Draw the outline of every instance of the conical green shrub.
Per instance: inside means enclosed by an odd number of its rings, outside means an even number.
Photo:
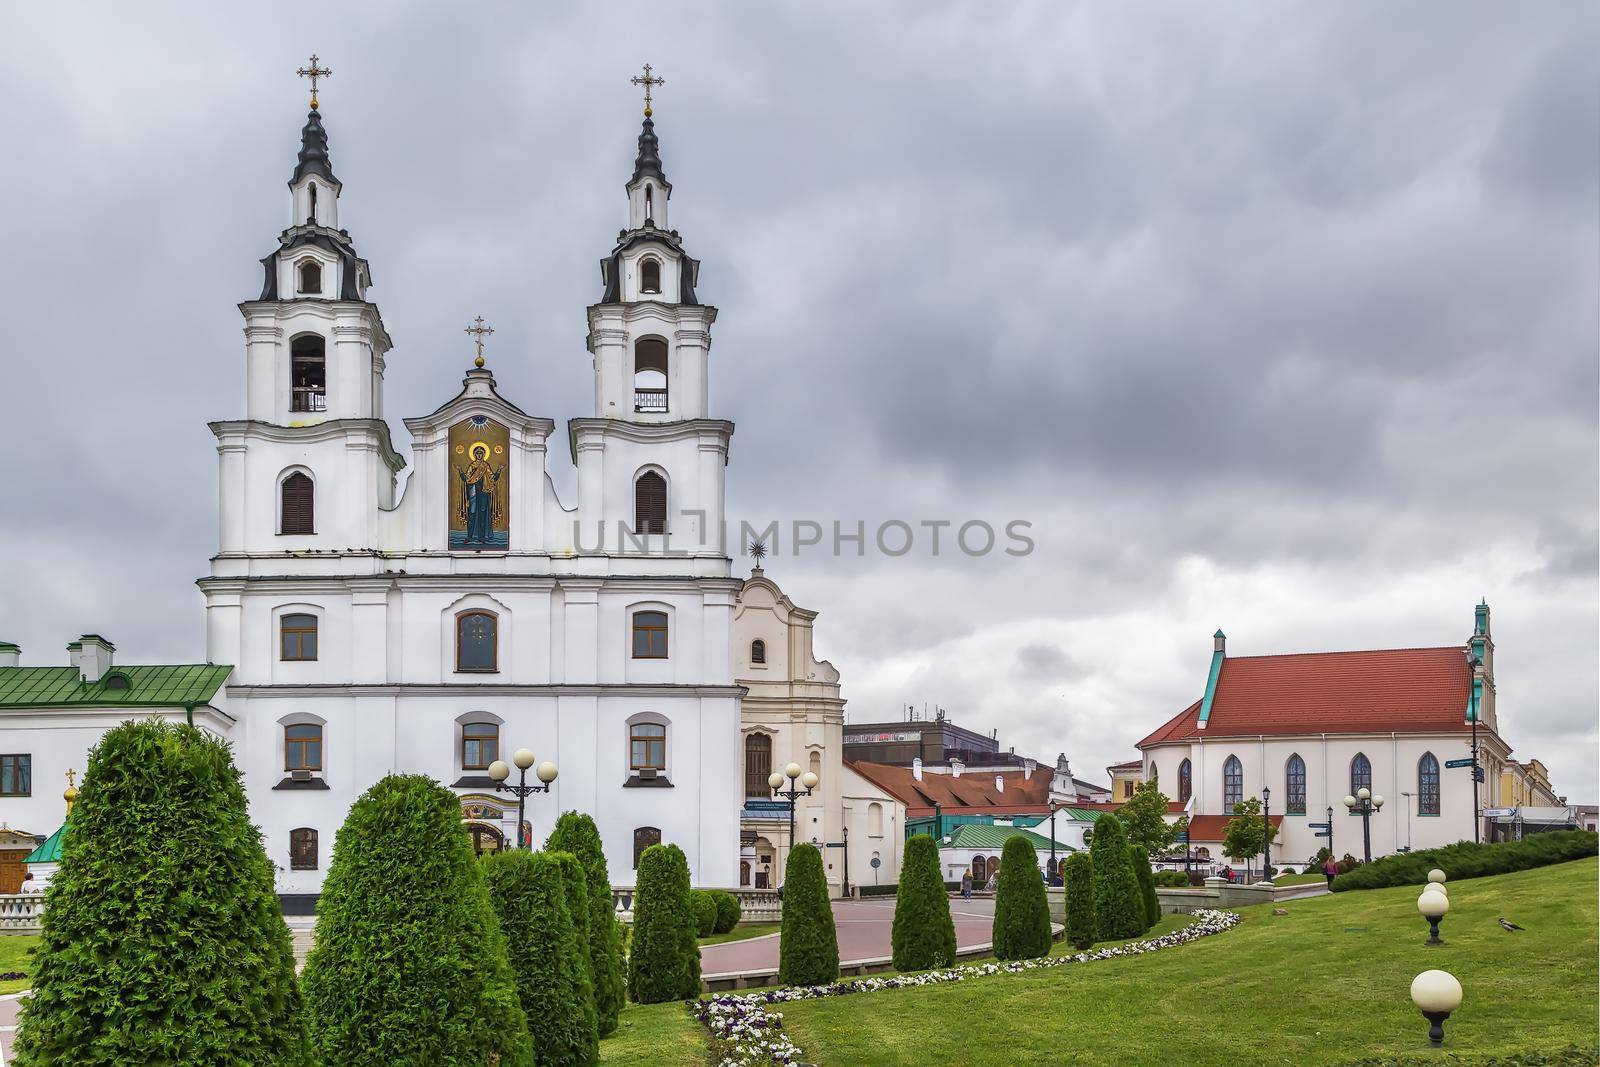
[[[1079,950],[1088,949],[1096,939],[1097,926],[1095,917],[1092,863],[1088,852],[1076,852],[1065,861],[1064,896],[1068,940]]]
[[[992,926],[993,951],[997,959],[1006,960],[1034,958],[1048,955],[1051,944],[1051,931],[1047,896],[1034,845],[1019,834],[1007,840],[1003,849],[997,884],[996,908]]]
[[[581,998],[587,1029],[594,1032],[598,1041],[598,1012],[595,995],[593,963],[590,953],[589,929],[592,918],[590,912],[587,872],[574,854],[567,852],[551,852],[550,854],[558,863],[579,948],[579,968],[581,972],[582,993]]]
[[[332,862],[319,902],[315,942],[302,976],[312,1036],[324,1063],[341,1067],[387,1067],[394,1064],[427,1064],[431,1067],[482,1067],[497,1055],[499,1067],[530,1067],[536,1062],[503,939],[481,870],[464,829],[456,796],[424,775],[390,775],[356,800],[337,835]]]
[[[839,973],[837,938],[820,850],[806,842],[792,848],[788,857],[783,888],[783,907],[780,934],[780,981],[787,985],[818,985],[836,981]]]
[[[561,859],[566,857],[580,890],[586,894],[577,862],[567,853],[538,853],[517,849],[492,854],[483,860],[484,874],[507,948],[521,1004],[539,1067],[585,1067],[598,1061],[598,1041],[586,944],[580,940],[571,908],[572,897]]]
[[[307,1040],[291,945],[274,890],[274,870],[251,823],[239,775],[226,745],[194,727],[149,720],[124,723],[108,732],[92,752],[64,841],[62,860],[46,897],[39,946],[31,969],[32,994],[22,1002],[20,1027],[11,1063],[28,1067],[143,1067],[148,1064],[300,1065],[307,1062]]]
[[[937,845],[929,834],[916,834],[907,841],[900,874],[891,937],[894,969],[903,971],[952,966],[955,962],[957,943],[948,897],[941,873]]]
[[[697,923],[690,905],[690,879],[685,855],[675,844],[652,845],[641,855],[635,896],[632,942],[628,974],[628,994],[635,1002],[644,1004],[693,998],[700,993],[700,955],[696,937]]]
[[[1123,826],[1116,816],[1108,813],[1100,816],[1094,824],[1090,847],[1093,875],[1097,940],[1124,939],[1139,936],[1145,929],[1145,905],[1141,896],[1138,880],[1128,852],[1128,844]]]
[[[1161,917],[1161,908],[1155,885],[1154,875],[1151,867],[1148,853],[1138,845],[1130,843],[1129,848],[1130,861],[1134,869],[1139,886],[1145,921],[1145,930],[1155,925]]]
[[[570,811],[560,816],[546,846],[546,850],[572,853],[586,873],[589,911],[587,928],[599,1032],[602,1039],[616,1030],[619,1015],[624,1005],[626,984],[623,976],[621,947],[613,903],[612,888],[600,835],[592,818],[582,812]]]

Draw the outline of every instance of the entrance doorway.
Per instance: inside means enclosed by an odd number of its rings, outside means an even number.
[[[476,823],[470,823],[467,827],[475,855],[480,856],[500,851],[505,847],[505,841],[503,833],[497,828],[491,825]]]

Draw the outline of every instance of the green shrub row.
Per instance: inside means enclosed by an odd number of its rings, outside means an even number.
[[[610,878],[598,829],[591,816],[576,811],[562,813],[545,847],[547,851],[571,853],[585,871],[589,914],[585,928],[590,958],[599,1036],[604,1037],[615,1031],[625,998],[625,981],[622,969],[621,924],[615,919]]]
[[[1090,845],[1097,940],[1118,940],[1136,937],[1148,929],[1147,908],[1131,857],[1123,826],[1114,814],[1103,814],[1095,821]]]
[[[1519,841],[1482,844],[1462,842],[1438,848],[1388,856],[1357,867],[1334,878],[1333,892],[1407,885],[1419,885],[1427,880],[1428,872],[1434,868],[1443,869],[1450,880],[1502,874],[1596,856],[1600,843],[1594,830],[1565,830],[1533,834]]]
[[[1159,922],[1161,914],[1159,899],[1156,893],[1154,877],[1150,864],[1148,852],[1140,846],[1130,843],[1129,848],[1130,862],[1134,869],[1140,892],[1142,905],[1144,909],[1145,930]]]
[[[709,891],[699,890],[691,890],[689,896],[690,909],[698,938],[710,937],[716,931],[717,909],[715,900]]]
[[[1076,852],[1065,861],[1064,888],[1067,937],[1074,947],[1081,951],[1089,948],[1096,939],[1097,925],[1094,907],[1094,889],[1091,857],[1087,852]]]

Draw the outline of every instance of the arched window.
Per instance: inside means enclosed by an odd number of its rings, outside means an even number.
[[[1358,795],[1360,789],[1366,788],[1370,791],[1372,783],[1372,771],[1370,762],[1364,754],[1358,753],[1352,760],[1350,766],[1350,795]]]
[[[316,723],[298,723],[284,726],[285,746],[286,771],[322,771],[322,756],[323,726]]]
[[[883,836],[883,809],[881,804],[877,802],[870,802],[868,808],[868,831],[870,836],[879,837]]]
[[[666,412],[668,408],[667,374],[668,350],[666,342],[659,338],[642,338],[636,343],[634,364],[635,408],[636,412]]]
[[[1195,854],[1196,858],[1205,859],[1210,859],[1211,855],[1208,847],[1202,846],[1195,850]]]
[[[633,658],[642,658],[647,659],[666,658],[668,654],[668,617],[663,611],[638,611],[633,614]]]
[[[657,534],[665,532],[667,515],[667,487],[665,479],[656,471],[646,470],[635,481],[635,532],[643,534]]]
[[[313,661],[318,659],[318,620],[315,615],[300,613],[282,615],[280,622],[280,658],[285,661]]]
[[[291,410],[297,412],[320,412],[327,410],[325,351],[325,340],[319,335],[306,335],[294,339],[291,344]]]
[[[299,280],[298,291],[302,294],[320,294],[322,290],[322,267],[315,259],[304,259],[298,265]]]
[[[661,269],[659,260],[652,257],[647,257],[641,261],[640,268],[641,285],[640,283],[641,294],[659,294],[661,290]]]
[[[666,768],[666,744],[667,730],[664,724],[644,722],[630,726],[630,770],[635,772],[645,770],[664,772]]]
[[[808,770],[820,777],[822,768],[821,763],[821,753],[814,750],[810,752],[808,762]]]
[[[1435,756],[1430,752],[1423,754],[1418,763],[1418,815],[1440,815],[1440,766]]]
[[[1286,810],[1288,814],[1306,814],[1306,768],[1303,760],[1297,753],[1291,755],[1286,764]]]
[[[317,214],[317,188],[315,182],[308,183],[309,203],[308,222],[315,222]]]
[[[308,535],[314,533],[314,484],[311,478],[301,471],[294,471],[284,478],[280,485],[280,535]]]
[[[772,739],[770,735],[761,733],[748,734],[745,741],[745,797],[768,797],[771,791],[767,780],[772,771]]]
[[[653,193],[651,185],[647,184],[644,191],[644,213],[647,220],[653,221]]]
[[[484,770],[499,758],[499,724],[490,722],[470,722],[462,724],[461,745],[461,764],[463,770]]]
[[[753,664],[766,664],[766,647],[763,640],[757,639],[752,642],[750,650],[750,662]]]
[[[633,847],[632,868],[637,871],[643,853],[646,849],[661,842],[661,832],[659,828],[647,826],[643,826],[635,829],[633,837]]]
[[[493,613],[485,611],[470,611],[459,614],[456,619],[456,672],[497,672],[497,618]]]
[[[1178,788],[1178,799],[1180,803],[1187,803],[1192,795],[1192,765],[1190,759],[1184,758],[1179,765],[1178,776],[1179,783]]]
[[[1243,778],[1242,765],[1236,756],[1229,755],[1223,766],[1223,814],[1232,814],[1243,799]]]
[[[290,870],[318,870],[318,832],[313,828],[303,827],[290,830]]]
[[[972,863],[972,873],[974,882],[980,885],[986,880],[986,864],[985,859],[981,856],[974,856]]]

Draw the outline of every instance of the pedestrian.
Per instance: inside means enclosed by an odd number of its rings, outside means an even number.
[[[1331,892],[1331,890],[1334,879],[1338,873],[1338,864],[1330,854],[1323,864],[1323,872],[1325,875],[1327,886]]]
[[[973,882],[972,874],[970,869],[963,872],[961,883],[961,895],[962,899],[970,899],[972,894]]]

